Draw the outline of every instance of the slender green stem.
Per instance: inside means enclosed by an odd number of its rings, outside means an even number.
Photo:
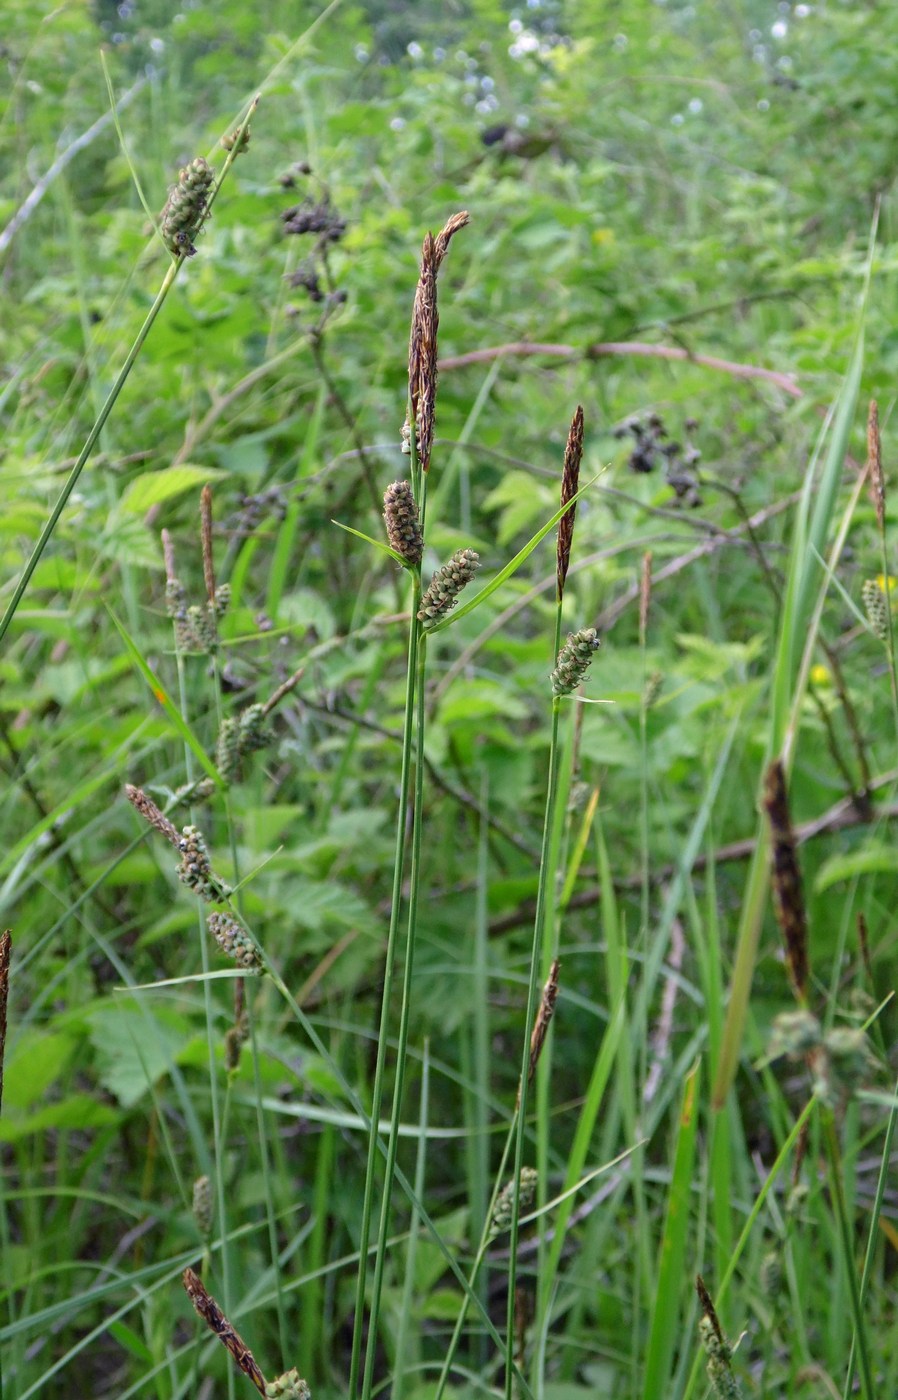
[[[421,593],[420,573],[416,571],[413,577],[412,620],[410,632],[401,765],[390,919],[385,956],[384,979],[371,1106],[369,1139],[359,1244],[359,1267],[356,1287],[355,1314],[350,1369],[349,1397],[355,1400],[358,1390],[367,1278],[368,1246],[370,1237],[378,1147],[379,1122],[382,1102],[397,941],[402,903],[402,888],[406,842],[407,809],[410,786],[416,689],[418,676],[417,659],[420,631],[416,616]]]
[[[411,844],[412,848],[408,904],[408,918],[396,1064],[384,1186],[382,1197],[362,1392],[363,1400],[368,1400],[371,1394],[386,1256],[393,1182],[397,1158],[411,1006],[411,997],[419,895],[424,765],[424,675],[426,660],[426,637],[414,618],[413,629],[419,632],[416,650],[415,719],[415,782]]]
[[[830,1173],[830,1193],[842,1247],[844,1267],[849,1286],[849,1293],[862,1392],[866,1400],[874,1400],[876,1392],[874,1387],[860,1292],[855,1264],[853,1236],[847,1213],[842,1178],[842,1163],[834,1117],[831,1109],[825,1109],[821,1117]]]
[[[558,783],[558,739],[560,715],[560,697],[553,696],[548,778],[533,937],[531,950],[530,971],[521,1063],[519,1112],[516,1126],[513,1177],[513,1196],[509,1251],[505,1384],[505,1400],[512,1400],[514,1376],[515,1298],[517,1271],[517,1253],[520,1217],[520,1177],[523,1164],[523,1151],[527,1108],[530,1034],[537,1006],[539,952],[547,901],[547,878],[553,814]]]

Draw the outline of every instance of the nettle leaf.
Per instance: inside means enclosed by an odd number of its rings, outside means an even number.
[[[150,1009],[131,1006],[109,1006],[96,1011],[91,1018],[91,1040],[94,1047],[98,1074],[101,1082],[123,1107],[133,1107],[150,1087],[166,1074],[188,1042],[191,1033],[186,1018],[169,1009]]]
[[[227,474],[214,468],[182,464],[153,472],[145,472],[129,485],[122,497],[122,508],[141,515],[152,506],[172,500],[207,483],[224,479]]]

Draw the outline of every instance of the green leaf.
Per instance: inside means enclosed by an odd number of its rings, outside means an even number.
[[[130,1108],[171,1068],[188,1038],[186,1020],[176,1013],[165,1009],[157,1009],[153,1013],[136,1007],[111,1005],[94,1013],[91,1018],[91,1040],[94,1046],[99,1076],[103,1085],[123,1107]]]
[[[826,860],[818,871],[814,883],[814,894],[821,894],[835,884],[861,875],[881,873],[893,875],[898,868],[898,848],[871,844],[849,853],[835,855]]]
[[[224,479],[225,473],[214,468],[182,464],[144,473],[129,485],[123,494],[121,508],[141,515],[151,507],[174,499],[191,490],[216,480]]]

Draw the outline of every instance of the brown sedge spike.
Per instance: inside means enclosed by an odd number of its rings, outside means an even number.
[[[466,210],[452,216],[436,238],[428,232],[423,240],[421,264],[413,308],[409,346],[409,399],[411,419],[410,430],[414,428],[417,458],[424,473],[429,468],[434,432],[437,367],[437,335],[439,323],[436,284],[437,273],[455,233],[470,221]]]
[[[226,1348],[239,1368],[247,1375],[262,1396],[266,1394],[266,1381],[251,1352],[227,1319],[192,1268],[185,1268],[182,1277],[183,1286],[195,1310]]]
[[[562,473],[561,502],[562,508],[577,495],[583,447],[584,415],[582,407],[578,405],[573,416],[566,443]],[[556,565],[557,601],[561,604],[570,560],[576,512],[576,502],[562,516],[558,527]]]
[[[11,932],[8,928],[0,936],[0,1106],[2,1106],[3,1078],[3,1073],[7,1024],[7,1017],[9,974],[12,945]]]
[[[884,530],[885,522],[885,504],[886,500],[885,481],[882,464],[881,445],[877,400],[871,399],[869,406],[867,425],[867,469],[869,474],[871,499],[875,509],[878,527],[881,534]]]
[[[539,1006],[531,1034],[528,1071],[528,1084],[532,1084],[554,1012],[558,993],[559,959],[555,958],[552,962],[548,978],[544,986]],[[516,1107],[520,1108],[520,1085]]]
[[[783,765],[775,759],[768,767],[764,786],[763,805],[770,824],[772,844],[772,882],[777,917],[783,936],[789,974],[796,997],[802,1004],[806,1003],[809,977],[807,920],[800,873],[789,811]]]

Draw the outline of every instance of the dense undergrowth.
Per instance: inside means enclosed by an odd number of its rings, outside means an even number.
[[[489,1392],[543,1397],[893,1394],[897,1380],[894,1194],[888,1190],[894,1084],[896,687],[890,609],[894,507],[888,486],[894,363],[894,71],[898,18],[889,4],[534,4],[255,6],[62,6],[44,15],[15,0],[6,7],[0,208],[2,482],[0,630],[0,920],[13,931],[0,1126],[0,1355],[5,1395],[234,1396],[283,1376],[283,1394],[428,1396]],[[549,679],[569,632],[589,673]],[[880,449],[868,402],[878,399],[885,496],[863,471]],[[439,287],[439,377],[428,362]]]

